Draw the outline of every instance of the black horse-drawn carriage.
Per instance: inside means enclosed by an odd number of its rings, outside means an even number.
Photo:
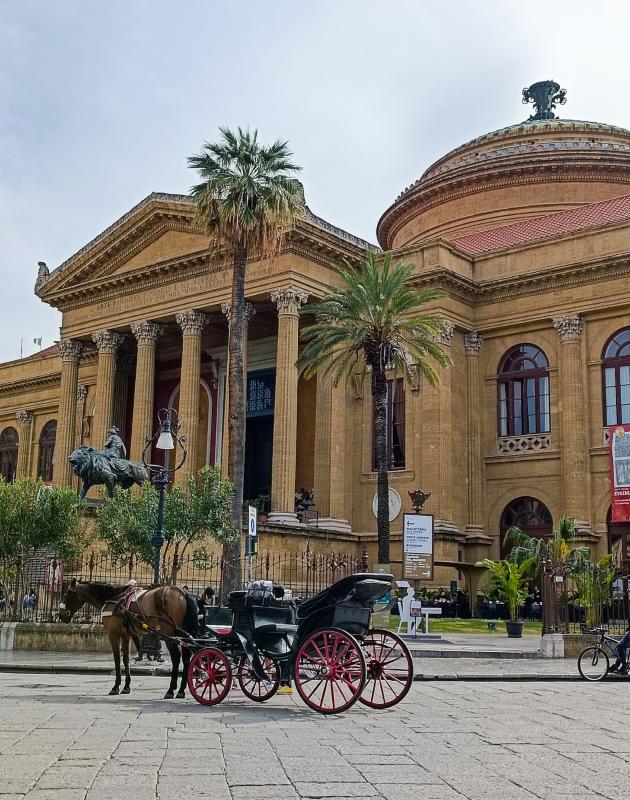
[[[357,700],[373,708],[387,708],[402,700],[409,691],[413,678],[412,658],[404,642],[395,634],[387,630],[369,629],[374,604],[391,590],[393,575],[360,573],[346,577],[300,604],[296,613],[294,601],[284,596],[284,590],[267,581],[257,581],[247,589],[229,594],[232,613],[231,626],[209,623],[205,644],[192,656],[188,673],[188,683],[192,696],[202,704],[213,705],[225,699],[235,678],[246,696],[257,702],[264,702],[273,696],[281,685],[294,684],[304,702],[319,713],[332,714],[348,710]]]

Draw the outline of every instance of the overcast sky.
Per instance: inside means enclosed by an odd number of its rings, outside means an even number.
[[[258,127],[262,141],[287,137],[301,167],[307,202],[315,214],[374,243],[376,222],[395,197],[441,155],[474,137],[527,118],[531,110],[520,103],[522,87],[551,77],[569,91],[563,117],[601,121],[630,128],[629,55],[630,5],[626,0],[549,0],[520,3],[491,0],[231,0],[225,3],[214,0],[0,0],[0,362],[20,357],[20,339],[24,339],[24,356],[37,351],[32,339],[42,336],[44,348],[56,340],[61,317],[32,294],[39,260],[55,268],[152,191],[187,193],[194,175],[186,168],[186,157],[217,136],[218,125]]]

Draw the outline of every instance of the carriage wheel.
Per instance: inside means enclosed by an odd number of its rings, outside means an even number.
[[[227,695],[231,687],[232,675],[229,662],[225,654],[220,650],[213,648],[204,648],[195,654],[191,659],[188,671],[188,684],[191,695],[199,703],[209,705],[220,703]]]
[[[241,689],[246,696],[252,700],[258,702],[264,702],[269,699],[277,692],[280,682],[280,671],[278,663],[270,658],[264,658],[260,660],[264,671],[269,676],[269,680],[260,682],[248,660],[247,656],[243,655],[238,664],[237,679]]]
[[[361,643],[367,666],[367,681],[359,699],[361,703],[374,708],[388,708],[401,701],[410,690],[413,680],[413,664],[411,655],[404,641],[394,633],[384,630],[377,629],[369,631]]]
[[[332,628],[316,632],[307,638],[299,649],[295,662],[294,675],[296,687],[304,702],[316,711],[325,714],[333,714],[348,710],[359,698],[366,681],[366,667],[364,655],[359,644],[351,635],[340,629]]]

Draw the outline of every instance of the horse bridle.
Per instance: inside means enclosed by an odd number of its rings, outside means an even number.
[[[71,611],[73,610],[68,608],[68,603],[71,594],[76,596],[76,585],[77,583],[76,578],[73,578],[71,582],[68,586],[65,593],[62,596],[59,606],[60,611]]]

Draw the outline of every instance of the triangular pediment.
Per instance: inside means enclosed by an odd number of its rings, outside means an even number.
[[[130,252],[108,264],[98,277],[104,277],[127,273],[143,267],[147,267],[158,263],[202,250],[208,247],[208,237],[202,233],[184,229],[179,226],[175,231],[166,227],[160,230],[156,230],[154,237],[141,243]]]

